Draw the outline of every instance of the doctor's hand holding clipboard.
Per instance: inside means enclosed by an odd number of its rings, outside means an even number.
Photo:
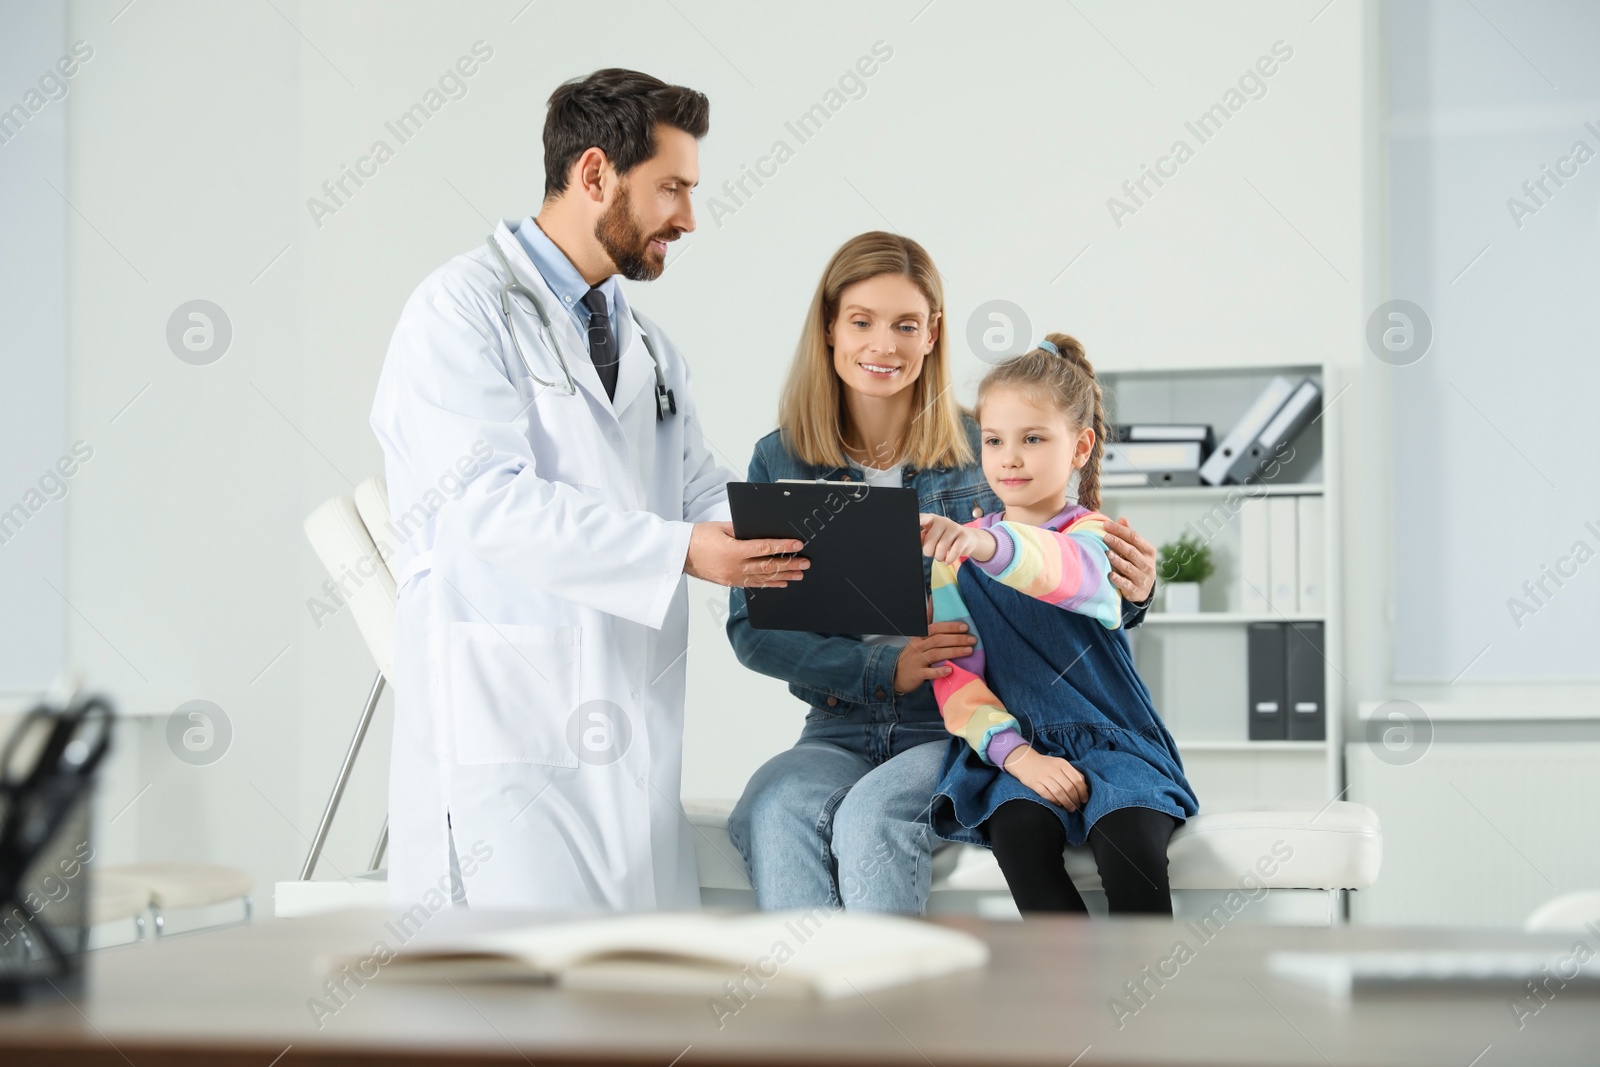
[[[703,522],[695,525],[684,570],[690,576],[728,587],[785,588],[789,582],[800,580],[810,565],[810,561],[796,555],[803,549],[803,542],[791,539],[760,539],[738,540],[731,522]]]

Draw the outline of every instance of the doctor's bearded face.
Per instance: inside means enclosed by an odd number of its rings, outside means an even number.
[[[648,281],[659,277],[665,268],[668,244],[696,227],[689,195],[698,181],[698,143],[692,135],[663,124],[656,127],[656,153],[619,179],[614,200],[602,213],[596,223],[595,236],[622,275],[633,281]]]

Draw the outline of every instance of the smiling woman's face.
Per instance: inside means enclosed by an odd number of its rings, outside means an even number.
[[[868,396],[889,397],[914,384],[937,337],[938,315],[931,312],[927,298],[911,280],[901,275],[882,275],[847,286],[840,295],[838,312],[827,328],[827,341],[832,348],[835,371],[845,386]]]

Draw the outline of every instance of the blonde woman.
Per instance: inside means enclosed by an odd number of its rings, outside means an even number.
[[[739,660],[755,671],[781,678],[810,708],[798,743],[758,769],[732,813],[729,833],[744,857],[760,908],[829,906],[908,913],[922,912],[931,880],[932,833],[928,811],[949,741],[930,682],[950,673],[948,662],[968,655],[976,640],[963,622],[933,623],[926,638],[753,630],[742,590],[732,590],[727,630]],[[821,478],[916,489],[919,511],[963,522],[1002,509],[981,468],[978,424],[952,395],[942,319],[942,282],[928,254],[915,240],[872,231],[848,240],[829,261],[810,306],[780,405],[779,428],[756,443],[748,479]],[[1121,521],[1106,527],[1112,581],[1122,598],[1125,626],[1138,623],[1154,587],[1155,553],[1151,545]]]

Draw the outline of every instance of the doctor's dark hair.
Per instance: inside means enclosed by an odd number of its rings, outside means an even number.
[[[1088,427],[1094,431],[1093,446],[1086,462],[1078,471],[1076,498],[1079,505],[1093,511],[1100,509],[1099,481],[1101,461],[1107,436],[1107,424],[1100,386],[1081,343],[1065,333],[1049,333],[1045,339],[1058,351],[1040,347],[999,364],[989,371],[980,383],[975,408],[979,419],[985,398],[998,389],[1015,389],[1031,401],[1056,409],[1065,415],[1074,433]]]
[[[602,150],[620,176],[652,157],[656,151],[655,128],[663,123],[702,139],[709,129],[709,101],[705,95],[688,87],[670,85],[648,74],[621,68],[605,68],[561,85],[551,94],[543,133],[546,200],[564,193],[572,165],[591,146]]]

